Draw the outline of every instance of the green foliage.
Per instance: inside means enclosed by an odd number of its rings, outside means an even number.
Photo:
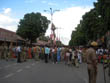
[[[72,32],[71,38],[72,38],[69,43],[70,46],[74,45],[75,46],[86,44],[84,43],[86,42],[84,33],[81,32],[81,25],[77,25],[79,26],[76,28],[77,30]]]
[[[56,46],[63,46],[62,42],[58,40],[57,42],[56,40]]]
[[[110,2],[107,2],[107,0],[98,0],[98,2],[94,3],[95,8],[92,9],[88,12],[84,14],[82,18],[83,18],[80,22],[80,24],[76,27],[75,31],[72,32],[71,39],[69,43],[69,45],[84,45],[88,44],[89,40],[90,41],[96,40],[104,35],[105,35],[105,34],[109,29],[110,31],[110,25],[109,27],[110,23],[110,18],[109,20],[110,16]]]
[[[110,1],[108,0],[98,0],[98,2],[93,4],[95,5],[95,7],[98,12],[98,14],[102,17],[104,25],[106,29],[107,30],[105,31],[110,30],[110,25],[109,27],[110,23]]]
[[[29,41],[33,42],[37,39],[35,38],[38,38],[40,35],[45,34],[46,31],[48,27],[50,21],[44,16],[43,16],[39,13],[32,13],[34,12],[26,14],[25,14],[23,19],[20,20],[18,27],[17,34],[24,38],[29,40]]]
[[[50,40],[49,36],[43,36],[45,35],[41,36],[40,35],[39,40],[40,40],[48,42],[48,40]]]

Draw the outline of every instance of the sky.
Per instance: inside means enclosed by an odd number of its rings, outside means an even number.
[[[60,10],[53,13],[53,22],[58,29],[56,29],[56,36],[61,40],[63,44],[67,45],[69,42],[71,38],[71,34],[74,29],[75,31],[75,27],[79,24],[81,19],[84,14],[94,7],[93,4],[93,2],[95,2],[98,0],[0,0],[0,27],[6,29],[16,32],[16,31],[18,27],[17,27],[21,18],[22,20],[23,18],[26,13],[36,12],[40,12],[43,16],[46,16],[49,20],[51,19],[50,12],[44,12],[44,10],[46,10],[50,11],[50,9],[51,7],[53,11],[56,10]],[[48,36],[51,34],[50,26],[49,24],[48,30],[47,30],[45,35]]]

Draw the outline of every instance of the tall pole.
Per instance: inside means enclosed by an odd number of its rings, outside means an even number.
[[[53,14],[57,11],[61,11],[59,10],[53,10],[51,7],[50,10],[44,10],[44,12],[49,12],[51,16],[51,34],[53,34],[54,38],[52,43],[53,43],[54,46],[55,36],[55,27],[53,28],[52,24],[53,26]]]
[[[51,18],[51,24],[53,21],[53,12],[52,8],[50,8]]]

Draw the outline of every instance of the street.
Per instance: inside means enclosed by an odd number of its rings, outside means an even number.
[[[5,62],[7,61],[1,60],[0,63],[0,83],[88,83],[88,82],[87,65],[85,63],[81,64],[80,64],[79,68],[77,68],[73,66],[73,67],[65,65],[63,62],[57,64],[53,64],[52,62],[47,63],[47,64],[43,61],[39,61],[35,62],[37,61],[30,59],[32,60],[27,60],[26,62],[20,63],[16,63],[16,60],[12,60]],[[98,72],[97,83],[104,83],[103,71],[103,67],[100,63],[98,66]],[[107,74],[107,69],[106,71],[106,78],[107,82],[105,83],[110,83],[110,80]]]

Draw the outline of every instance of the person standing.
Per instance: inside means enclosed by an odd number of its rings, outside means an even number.
[[[57,62],[57,47],[55,47],[53,52],[54,52],[53,56],[54,62],[55,65]]]
[[[17,58],[17,62],[20,63],[21,61],[21,47],[19,45],[16,50],[17,50],[18,55]]]
[[[48,63],[48,59],[49,53],[49,49],[46,45],[45,50],[45,63]]]
[[[0,60],[2,57],[2,45],[0,45]]]
[[[78,56],[78,52],[76,48],[74,54],[75,61],[75,65],[78,69],[79,67]]]
[[[9,52],[7,44],[5,44],[4,47],[4,56],[6,61],[8,61],[8,52]]]
[[[81,65],[82,62],[82,54],[81,50],[78,50],[78,60]]]
[[[54,51],[55,51],[53,46],[52,48],[51,46],[51,51],[52,61],[54,64]]]
[[[39,59],[39,47],[37,45],[34,49],[35,56],[35,60],[38,61]]]
[[[75,52],[72,48],[72,63],[75,67]]]
[[[28,53],[28,58],[31,59],[32,59],[32,51],[31,53],[32,49],[31,51],[32,47],[33,46],[29,46]]]
[[[108,75],[110,78],[110,55],[108,54],[107,58],[107,62],[104,66],[104,69],[108,69]]]
[[[22,54],[21,52],[22,57],[21,55],[23,63],[25,60],[26,62],[26,47],[24,45],[22,48]]]
[[[95,46],[92,42],[91,44],[87,50],[86,53],[87,59],[87,63],[88,73],[89,79],[89,83],[96,83],[97,73],[97,61],[95,48],[96,44]]]
[[[44,58],[45,53],[44,49],[44,45],[42,48],[42,61]]]
[[[69,65],[69,59],[70,55],[69,48],[66,52],[66,59],[65,64]]]
[[[24,61],[26,61],[27,57],[27,47],[25,45],[24,50]]]
[[[61,50],[61,61],[64,61],[64,47],[62,47]]]
[[[2,59],[3,55],[3,47],[4,49],[3,43],[0,47],[0,59]]]
[[[60,62],[61,58],[61,54],[60,56],[61,53],[61,50],[59,46],[58,48],[57,55],[57,62]]]
[[[69,59],[69,63],[71,66],[72,62],[72,49],[70,47],[69,49],[70,54]]]

